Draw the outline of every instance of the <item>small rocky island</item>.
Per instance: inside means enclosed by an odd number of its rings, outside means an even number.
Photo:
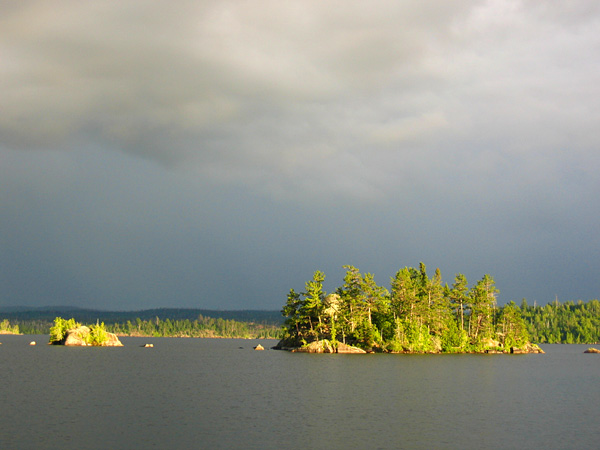
[[[0,324],[0,335],[17,335],[21,334],[19,328],[19,326],[17,325],[12,326],[7,319],[4,319]]]
[[[496,303],[497,290],[493,278],[487,274],[470,288],[464,275],[457,274],[451,287],[443,284],[439,268],[430,278],[422,262],[418,268],[404,267],[392,277],[390,290],[377,285],[372,274],[361,274],[354,266],[344,266],[346,272],[343,285],[328,295],[323,289],[324,274],[320,271],[315,272],[312,279],[305,284],[305,292],[298,293],[291,289],[281,313],[286,317],[283,337],[274,349],[313,353],[488,353],[511,354],[544,353],[540,347],[530,342],[526,324],[517,305],[513,301],[499,308]]]
[[[299,344],[283,340],[282,340],[273,348],[279,350],[285,350],[293,352],[308,353],[329,353],[352,354],[362,354],[367,353],[367,351],[355,346],[351,346],[340,342],[332,342],[326,339],[322,340],[315,340],[308,344],[299,343]]]
[[[123,345],[115,334],[106,331],[103,323],[98,323],[89,327],[76,322],[74,319],[67,320],[57,317],[55,320],[54,325],[50,330],[50,344],[55,345],[78,346],[110,346],[114,347]]]

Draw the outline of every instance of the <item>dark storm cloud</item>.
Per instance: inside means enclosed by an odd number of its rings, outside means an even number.
[[[4,302],[96,304],[100,306],[158,306],[162,304],[277,308],[289,287],[299,288],[317,267],[337,278],[346,262],[377,275],[383,285],[396,269],[422,261],[441,268],[448,283],[456,272],[464,270],[472,281],[488,272],[496,277],[504,300],[597,297],[599,286],[593,275],[600,243],[592,225],[598,221],[599,117],[598,59],[600,10],[595,2],[360,2],[137,2],[24,1],[4,4],[0,22],[0,140]]]

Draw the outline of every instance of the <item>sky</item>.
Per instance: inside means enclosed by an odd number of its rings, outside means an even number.
[[[66,305],[107,310],[136,310],[161,307],[280,310],[290,289],[301,291],[316,269],[325,272],[328,293],[343,284],[344,264],[353,265],[387,288],[398,269],[426,264],[430,275],[439,266],[445,283],[452,284],[456,273],[465,273],[471,286],[488,273],[499,288],[498,304],[525,299],[531,304],[600,298],[600,199],[600,3],[595,0],[549,1],[293,1],[189,1],[127,0],[92,2],[73,0],[0,2],[0,306],[45,306]]]

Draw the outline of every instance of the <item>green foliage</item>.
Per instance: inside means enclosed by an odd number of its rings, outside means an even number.
[[[61,343],[65,340],[68,331],[77,328],[82,327],[80,323],[76,322],[74,318],[66,320],[60,317],[57,317],[54,322],[54,326],[50,327],[50,343],[54,344]],[[108,336],[106,330],[104,322],[89,326],[90,332],[86,335],[82,337],[88,345],[98,346],[101,345],[108,340]]]
[[[335,291],[334,297],[325,295],[322,291],[323,272],[317,271],[313,279],[306,284],[306,292],[301,294],[291,290],[282,312],[285,317],[284,333],[286,346],[292,346],[317,340],[339,341],[373,351],[414,352],[427,353],[499,350],[509,352],[511,347],[526,345],[528,337],[527,330],[520,316],[518,307],[512,305],[502,314],[496,304],[497,289],[492,276],[486,275],[469,289],[465,275],[458,274],[451,289],[443,285],[440,269],[436,269],[433,276],[429,277],[425,264],[420,263],[418,268],[404,267],[391,280],[391,291],[377,285],[372,274],[363,274],[354,266],[345,266],[344,284]]]
[[[521,309],[513,302],[511,302],[505,306],[500,313],[500,319],[498,325],[498,335],[506,348],[516,347],[521,348],[529,342],[529,334],[527,330],[527,326],[521,314]]]
[[[467,348],[468,340],[468,335],[465,330],[460,328],[459,323],[455,320],[450,320],[447,322],[448,328],[441,334],[441,344],[443,352],[455,352],[460,351]]]
[[[469,319],[469,334],[472,343],[478,347],[485,342],[494,336],[494,310],[496,306],[495,296],[498,291],[495,287],[494,279],[489,275],[484,275],[469,292],[469,299],[471,312]]]
[[[237,321],[228,319],[207,317],[200,315],[194,320],[176,320],[155,318],[151,320],[143,320],[136,318],[135,322],[128,321],[124,323],[116,323],[105,326],[108,331],[118,334],[132,336],[173,337],[183,337],[212,338],[216,337],[231,338],[281,338],[281,328],[277,325],[262,323]]]
[[[61,343],[66,337],[67,331],[74,328],[81,326],[81,324],[77,323],[73,318],[66,320],[60,317],[56,317],[54,321],[54,325],[50,329],[50,343]]]
[[[86,344],[94,346],[100,346],[107,341],[108,341],[108,337],[106,329],[104,322],[100,323],[90,326],[90,333],[86,337]]]
[[[10,321],[9,323],[8,319],[4,319],[0,324],[0,334],[18,334],[20,333],[18,324],[13,326],[11,326]]]
[[[521,305],[521,314],[525,322],[527,331],[533,342],[542,343],[571,343],[588,344],[600,342],[600,301],[592,299],[588,302],[578,301],[577,303],[570,301],[563,303],[556,301],[543,306],[529,306],[524,299]]]
[[[302,342],[309,343],[318,339],[326,330],[330,339],[334,342],[336,333],[335,324],[336,307],[325,303],[326,294],[323,289],[323,282],[326,276],[318,270],[313,273],[313,278],[305,284],[306,292],[297,294],[292,288],[287,297],[287,301],[281,312],[286,317],[283,338],[290,346],[298,345]]]
[[[429,332],[429,329],[423,324],[421,324],[417,321],[411,321],[407,323],[405,328],[406,338],[405,350],[412,352],[427,353],[434,352],[438,352],[441,350],[439,340]]]

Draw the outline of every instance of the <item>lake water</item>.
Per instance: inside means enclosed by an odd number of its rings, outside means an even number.
[[[70,348],[45,345],[49,336],[0,336],[1,383],[0,388],[0,449],[463,449],[600,449],[600,355],[582,353],[589,346],[573,345],[544,345],[545,355],[315,355],[269,350],[277,341],[218,339],[122,338],[123,348]],[[259,341],[268,350],[261,352],[252,350]],[[155,344],[153,348],[141,348],[146,342]],[[27,344],[36,339],[38,346]]]

